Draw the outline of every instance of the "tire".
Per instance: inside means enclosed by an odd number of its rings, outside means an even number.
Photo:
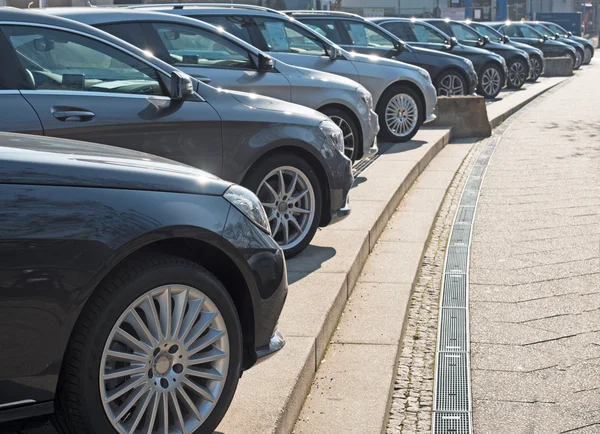
[[[440,73],[435,81],[435,85],[438,96],[455,96],[466,95],[468,91],[468,85],[461,73],[451,70]]]
[[[572,69],[576,70],[580,68],[583,62],[584,56],[584,52],[579,50],[580,49],[576,49],[575,61],[574,62],[574,68]]]
[[[528,77],[527,70],[528,72],[528,67],[527,63],[523,60],[519,59],[514,59],[508,66],[509,73],[508,80],[508,87],[515,89],[520,89],[524,84]]]
[[[325,107],[321,112],[332,119],[342,130],[344,134],[344,141],[345,155],[353,162],[362,156],[362,137],[360,133],[360,130],[354,118],[342,109],[331,107]]]
[[[593,56],[593,52],[591,48],[587,47],[585,47],[584,50],[584,54],[583,65],[589,65],[591,62]]]
[[[248,177],[244,180],[243,185],[256,193],[265,207],[271,226],[272,236],[284,251],[287,258],[295,256],[305,249],[313,238],[321,220],[323,189],[318,177],[311,165],[304,159],[290,152],[271,155],[250,169]],[[303,192],[307,191],[298,202],[294,203],[290,201],[289,189],[296,173],[299,175],[293,194],[295,198]],[[285,190],[281,194],[279,174],[280,170],[284,179]],[[288,212],[288,209],[299,209],[311,211],[307,214],[298,212]],[[285,228],[287,224],[288,230],[288,243],[285,242]],[[297,222],[299,226],[292,225],[292,218]],[[298,228],[302,229],[301,233]]]
[[[216,277],[197,264],[176,256],[157,253],[129,261],[98,287],[85,306],[74,328],[64,359],[57,391],[53,421],[59,432],[66,434],[102,434],[117,433],[108,417],[121,409],[110,407],[116,404],[126,407],[119,397],[107,405],[108,410],[103,407],[103,396],[110,396],[110,382],[120,382],[120,379],[108,380],[101,376],[131,366],[121,362],[107,353],[109,349],[131,354],[123,348],[128,345],[116,343],[117,330],[126,330],[136,340],[150,342],[149,355],[134,362],[144,366],[149,357],[149,364],[141,368],[140,387],[163,388],[161,396],[169,396],[166,387],[176,390],[175,396],[183,397],[178,390],[192,377],[198,378],[180,364],[180,374],[176,373],[178,360],[186,360],[189,353],[174,345],[179,336],[184,336],[180,344],[189,351],[202,339],[215,354],[228,346],[229,357],[224,380],[201,380],[208,391],[218,383],[221,392],[215,391],[216,402],[202,423],[198,419],[190,420],[194,434],[212,433],[227,411],[235,392],[242,369],[242,332],[235,306],[227,291]],[[196,328],[197,336],[187,341],[193,328],[186,328],[187,333],[172,333],[168,350],[163,349],[165,327],[152,328],[150,316],[140,312],[152,304],[158,312],[172,311],[172,320],[164,320],[162,324],[180,324],[179,331],[188,324],[198,325],[207,318],[207,312],[211,310],[216,314],[205,323],[211,332],[224,326],[224,334],[218,336],[213,343],[206,343],[215,336]],[[158,343],[147,334],[134,331],[132,308],[151,335],[158,338]],[[141,398],[118,422],[129,418],[128,423],[137,420],[135,409],[144,407],[139,403],[146,402],[143,394]],[[187,394],[202,412],[204,403],[210,402],[186,387]],[[149,421],[157,394],[148,399],[145,409],[147,417],[139,420]],[[192,300],[199,300],[201,294],[204,301],[195,305],[204,310],[193,317]],[[183,323],[176,322],[177,306],[181,306]],[[178,429],[179,424],[173,416],[168,425]],[[185,423],[192,415],[191,407],[186,407]],[[125,400],[140,389],[136,388],[123,396]],[[201,366],[208,368],[207,363],[219,365],[220,361],[210,361]],[[187,359],[188,366],[194,366],[191,359]],[[168,305],[171,309],[164,310],[159,307]],[[136,347],[138,355],[145,352]],[[205,355],[199,350],[194,356]],[[159,398],[159,406],[165,401]],[[130,377],[123,382],[137,378]],[[112,365],[113,370],[105,371]]]
[[[542,59],[537,56],[531,56],[532,66],[532,72],[531,77],[526,81],[530,82],[534,82],[538,80],[542,73],[543,63]]]
[[[380,136],[381,140],[395,142],[405,142],[413,138],[420,128],[424,121],[424,108],[420,96],[411,87],[401,84],[390,86],[382,95],[377,106],[377,112],[379,117],[380,129]],[[401,106],[405,117],[407,118],[398,119],[399,123],[404,120],[403,126],[409,125],[408,131],[402,132],[396,132],[395,128],[389,126],[386,117],[386,112],[390,114],[389,122],[394,126],[394,120],[399,117],[399,113],[394,117],[394,110],[399,110]]]
[[[478,93],[488,99],[493,99],[497,97],[503,86],[503,79],[502,81],[503,74],[502,70],[494,64],[486,64],[482,69],[479,78],[479,82],[477,90]]]

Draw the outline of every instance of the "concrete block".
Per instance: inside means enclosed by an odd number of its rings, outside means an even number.
[[[326,348],[342,313],[348,296],[347,279],[346,273],[325,273],[319,272],[302,274],[289,272],[290,279],[295,281],[290,288],[284,309],[280,318],[278,327],[285,336],[295,336],[310,337],[316,340],[316,349],[317,359],[320,359]]]
[[[442,126],[449,126],[452,130],[451,134],[453,138],[476,137],[489,137],[491,134],[490,124],[488,119],[485,101],[483,97],[479,96],[455,96],[451,97],[439,97],[437,105],[437,119],[431,124]]]
[[[286,346],[277,354],[250,370],[244,373],[239,383],[235,396],[226,416],[216,430],[215,434],[247,434],[251,433],[270,434],[288,433],[292,431],[300,408],[310,388],[315,372],[315,354],[314,339],[305,337],[296,337],[286,336]],[[265,387],[266,384],[276,384],[278,387]]]
[[[295,434],[380,434],[384,428],[387,418],[388,397],[395,372],[395,364],[397,345],[343,344],[332,344],[325,359],[321,364],[314,383],[294,430]]]
[[[374,282],[359,282],[347,304],[333,339],[333,343],[356,343],[379,344],[398,345],[403,328],[405,315],[410,298],[412,288],[410,284],[393,284]]]
[[[545,58],[545,66],[543,76],[548,77],[567,77],[573,75],[573,61],[571,57],[557,57],[555,58]]]

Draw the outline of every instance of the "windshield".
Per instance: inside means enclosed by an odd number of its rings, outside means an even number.
[[[503,35],[490,27],[489,27],[485,25],[475,24],[470,25],[475,28],[476,31],[480,34],[484,36],[486,36],[492,41],[498,41],[502,42],[503,40]]]
[[[532,27],[531,27],[527,25],[518,25],[518,29],[523,36],[523,37],[528,38],[539,39],[543,39],[543,34],[538,31]]]
[[[530,24],[532,27],[542,34],[547,36],[550,37],[555,37],[555,33],[547,27],[541,24]]]
[[[566,35],[568,34],[567,30],[566,30],[560,26],[553,23],[547,23],[546,26],[547,27],[555,33],[561,34],[562,35]]]
[[[466,25],[460,23],[454,22],[450,22],[450,27],[455,37],[460,41],[471,42],[478,43],[481,39],[480,34]]]

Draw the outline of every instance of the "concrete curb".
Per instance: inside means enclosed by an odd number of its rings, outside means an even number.
[[[287,347],[279,354],[244,374],[231,407],[216,432],[230,434],[286,434],[292,432],[321,361],[325,353],[349,298],[365,264],[376,243],[406,192],[437,154],[450,142],[450,128],[422,129],[412,141],[395,145],[379,156],[357,179],[357,184],[350,195],[353,212],[349,218],[333,226],[319,231],[308,250],[288,262],[290,292],[278,326],[286,337]],[[567,78],[550,78],[535,86],[488,107],[490,124],[493,128],[535,98]],[[369,184],[361,182],[361,178],[369,178]]]

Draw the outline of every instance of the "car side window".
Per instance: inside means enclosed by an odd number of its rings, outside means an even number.
[[[254,45],[251,36],[249,29],[253,24],[248,17],[240,16],[228,16],[206,15],[200,15],[198,16],[190,16],[192,17],[208,23],[220,28],[228,32],[250,44]]]
[[[543,37],[543,35],[539,33],[535,30],[529,27],[525,26],[519,26],[518,30],[522,36],[523,37],[528,38],[539,39]]]
[[[96,27],[121,39],[141,49],[147,49],[148,43],[144,37],[144,33],[140,24],[136,22],[132,23],[123,23],[99,25]]]
[[[328,55],[320,41],[315,40],[315,37],[301,27],[289,22],[257,16],[254,19],[266,42],[269,51],[278,52],[283,52],[300,54],[318,56],[323,56]]]
[[[424,42],[419,39],[411,27],[410,23],[404,22],[391,22],[382,24],[380,26],[394,34],[398,37],[407,42]]]
[[[395,48],[393,40],[385,34],[361,22],[349,21],[343,21],[343,24],[353,42],[353,45],[374,47],[379,48],[387,48],[391,49]]]
[[[170,23],[162,22],[160,23],[152,23],[152,26],[157,33],[168,54],[168,63],[177,66],[194,66],[241,69],[252,69],[254,65],[251,61],[248,52],[244,49],[218,35],[198,28]]]
[[[13,48],[30,81],[30,87],[36,90],[58,90],[158,95],[165,95],[156,70],[142,61],[119,50],[93,39],[68,32],[39,27],[9,25],[1,28]]]
[[[427,26],[419,23],[411,23],[414,32],[419,42],[427,43],[442,44],[446,44],[447,42],[445,37]]]
[[[320,34],[333,42],[337,44],[343,44],[342,37],[335,24],[335,22],[330,21],[321,19],[307,20],[302,19],[302,23],[308,26]]]
[[[464,25],[458,23],[450,22],[450,27],[456,38],[460,41],[473,42],[475,43],[480,41],[480,35],[475,31]]]
[[[522,34],[520,34],[515,26],[505,26],[500,28],[500,32],[510,37],[516,36],[517,37],[522,37]]]

